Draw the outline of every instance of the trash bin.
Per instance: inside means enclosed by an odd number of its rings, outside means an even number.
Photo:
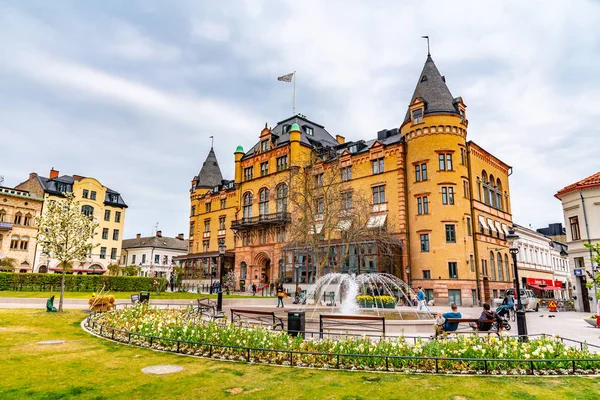
[[[150,296],[150,292],[148,291],[141,291],[140,294],[139,298],[139,302],[149,302]]]
[[[292,336],[296,336],[301,335],[304,339],[305,335],[305,311],[288,311],[288,333]]]

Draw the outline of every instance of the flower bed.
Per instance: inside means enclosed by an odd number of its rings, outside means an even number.
[[[90,317],[86,322],[87,328],[99,335],[135,345],[199,356],[229,360],[309,367],[406,372],[421,372],[471,374],[542,374],[546,375],[577,374],[600,374],[600,357],[585,346],[581,349],[567,347],[557,338],[538,338],[522,343],[511,337],[481,337],[476,335],[423,342],[409,343],[403,338],[383,338],[377,342],[365,337],[349,337],[342,340],[326,340],[305,341],[300,337],[293,337],[284,332],[276,332],[263,327],[245,328],[227,322],[221,323],[196,319],[184,309],[153,309],[145,304],[123,310],[115,311]]]

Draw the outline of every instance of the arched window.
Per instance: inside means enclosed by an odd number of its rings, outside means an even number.
[[[5,221],[6,215],[6,211],[3,209],[1,209],[0,212],[0,222],[7,222]]]
[[[252,208],[253,196],[251,192],[248,192],[244,195],[243,200],[243,217],[246,218],[251,218],[252,216]]]
[[[87,216],[89,217],[93,217],[94,212],[94,208],[93,207],[88,205],[84,205],[83,207],[82,205],[82,213]]]
[[[489,200],[488,204],[492,207],[494,208],[496,207],[495,202],[495,197],[494,186],[495,180],[493,176],[494,175],[490,175],[489,186]]]
[[[43,265],[39,267],[38,272],[39,273],[47,273],[48,271],[47,266]]]
[[[3,238],[4,240],[3,234],[0,234],[0,248],[2,248],[3,242]]]
[[[491,278],[494,282],[496,279],[495,258],[493,251],[490,251],[490,264]]]
[[[240,264],[240,278],[241,280],[245,280],[247,276],[247,263],[244,261],[243,260]]]
[[[268,214],[269,212],[269,197],[270,193],[269,189],[265,188],[263,188],[259,193],[259,216],[264,216]]]
[[[478,193],[479,201],[482,201],[482,185],[481,180],[478,176],[477,178],[478,189]]]
[[[21,250],[26,250],[28,249],[29,237],[25,236],[21,237],[19,248]]]
[[[500,281],[504,281],[503,270],[503,263],[502,256],[499,251],[497,254],[497,262],[498,276],[498,280]]]
[[[488,182],[488,178],[487,174],[485,170],[483,170],[482,173],[482,179],[481,177],[483,191],[481,197],[482,197],[485,204],[489,204],[489,195]]]
[[[15,215],[14,220],[14,224],[16,225],[20,225],[22,221],[22,214],[21,212],[17,212]]]
[[[510,266],[508,257],[505,253],[504,257],[504,261],[506,272],[506,279],[507,281],[511,281]]]
[[[287,212],[288,190],[288,187],[286,183],[279,185],[277,188],[277,204],[276,204],[278,213],[285,212]]]
[[[24,218],[23,225],[25,226],[29,226],[31,225],[32,215],[29,213],[27,213]]]
[[[18,235],[14,235],[11,237],[10,248],[11,250],[15,250],[18,249],[19,241],[20,237]]]
[[[503,203],[502,195],[503,191],[502,188],[502,184],[499,178],[498,178],[496,182],[497,189],[496,196],[496,207],[500,210],[504,210]]]

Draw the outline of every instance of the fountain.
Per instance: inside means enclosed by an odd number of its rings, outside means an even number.
[[[404,281],[394,275],[383,273],[369,273],[360,275],[341,273],[328,273],[316,281],[314,285],[308,290],[306,296],[307,300],[306,310],[312,309],[312,318],[317,313],[338,313],[348,315],[370,314],[383,315],[390,319],[425,319],[429,320],[433,318],[429,311],[417,311],[417,307],[410,307],[411,299],[416,299],[416,294]],[[393,309],[390,302],[386,308],[383,299],[393,303]],[[356,297],[360,295],[364,296],[360,304]],[[378,296],[391,296],[382,299]]]

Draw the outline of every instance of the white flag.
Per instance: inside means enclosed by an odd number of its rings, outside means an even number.
[[[284,75],[277,78],[279,82],[280,81],[287,82],[291,82],[293,77],[294,73],[290,73],[285,75]]]

